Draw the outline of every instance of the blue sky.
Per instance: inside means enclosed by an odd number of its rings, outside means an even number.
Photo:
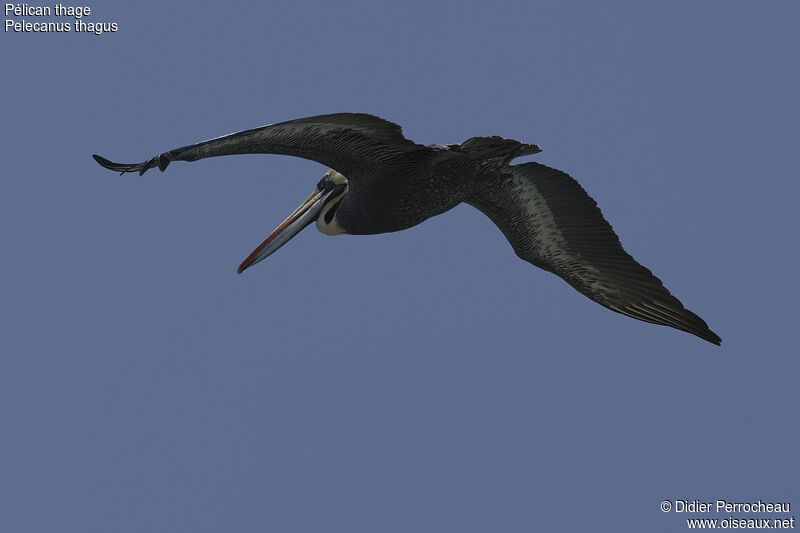
[[[662,499],[800,502],[797,417],[798,185],[798,7],[794,2],[534,3],[233,2],[222,5],[98,2],[85,22],[117,22],[119,31],[102,35],[3,33],[3,177],[0,181],[0,229],[3,245],[0,309],[4,353],[0,358],[0,530],[17,532],[62,531],[683,531],[686,518],[727,518],[724,514],[662,513]],[[309,228],[269,259],[238,277],[235,267],[312,189],[326,168],[312,162],[279,156],[252,155],[173,164],[166,173],[118,176],[93,163],[92,152],[127,163],[220,134],[304,116],[341,111],[370,112],[403,125],[406,136],[425,145],[496,134],[538,144],[545,150],[530,159],[570,172],[596,200],[628,250],[724,339],[721,349],[676,330],[638,322],[595,305],[554,276],[519,260],[498,229],[478,211],[466,205],[396,235],[327,237]]]

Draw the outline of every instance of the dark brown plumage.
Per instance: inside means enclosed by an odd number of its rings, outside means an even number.
[[[566,173],[535,163],[508,165],[513,158],[540,152],[538,146],[500,137],[474,137],[461,144],[418,145],[404,138],[400,126],[371,115],[346,113],[310,117],[243,131],[165,152],[139,164],[117,164],[94,154],[96,162],[118,172],[144,172],[157,166],[163,172],[172,161],[190,161],[223,155],[262,153],[293,155],[320,162],[343,175],[347,182],[334,191],[326,176],[317,188],[326,194],[318,203],[331,207],[322,226],[335,220],[337,231],[353,234],[371,234],[403,230],[465,202],[484,212],[502,231],[520,258],[557,275],[586,296],[608,308],[637,319],[683,330],[718,345],[721,340],[700,317],[688,310],[663,285],[660,280],[628,254],[592,198]]]

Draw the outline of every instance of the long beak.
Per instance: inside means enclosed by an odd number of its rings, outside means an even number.
[[[241,274],[246,269],[263,260],[276,251],[307,226],[316,220],[327,200],[334,191],[317,191],[313,193],[278,226],[238,267],[237,272]]]

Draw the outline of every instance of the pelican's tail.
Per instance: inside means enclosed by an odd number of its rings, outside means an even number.
[[[540,152],[541,150],[538,145],[522,143],[516,140],[508,139],[498,136],[490,136],[486,137],[473,137],[461,144],[459,150],[468,154],[471,159],[492,159],[501,158],[506,163],[517,157],[533,154]]]

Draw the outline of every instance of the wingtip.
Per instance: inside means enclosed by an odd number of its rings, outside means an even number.
[[[688,310],[684,309],[686,314],[691,321],[689,324],[667,323],[665,325],[686,331],[714,345],[721,346],[722,338],[711,330],[702,318]]]
[[[708,342],[721,347],[722,338],[709,328],[707,324],[702,318],[688,310],[684,309],[688,315],[692,322],[692,327],[686,330],[689,332]]]
[[[695,327],[684,329],[688,332],[714,345],[721,346],[722,339],[706,325],[706,323],[697,317],[700,320],[701,324],[696,324]]]
[[[114,164],[107,159],[97,154],[92,154],[92,158],[99,164],[104,167],[111,169],[109,168]]]
[[[96,162],[105,168],[122,173],[137,172],[141,175],[151,168],[157,167],[163,172],[170,163],[169,154],[163,154],[153,157],[142,163],[136,164],[130,164],[116,163],[94,153],[92,156]]]
[[[100,165],[105,168],[110,170],[119,172],[122,174],[133,171],[131,170],[132,165],[121,164],[113,162],[97,154],[92,154],[93,159]]]

